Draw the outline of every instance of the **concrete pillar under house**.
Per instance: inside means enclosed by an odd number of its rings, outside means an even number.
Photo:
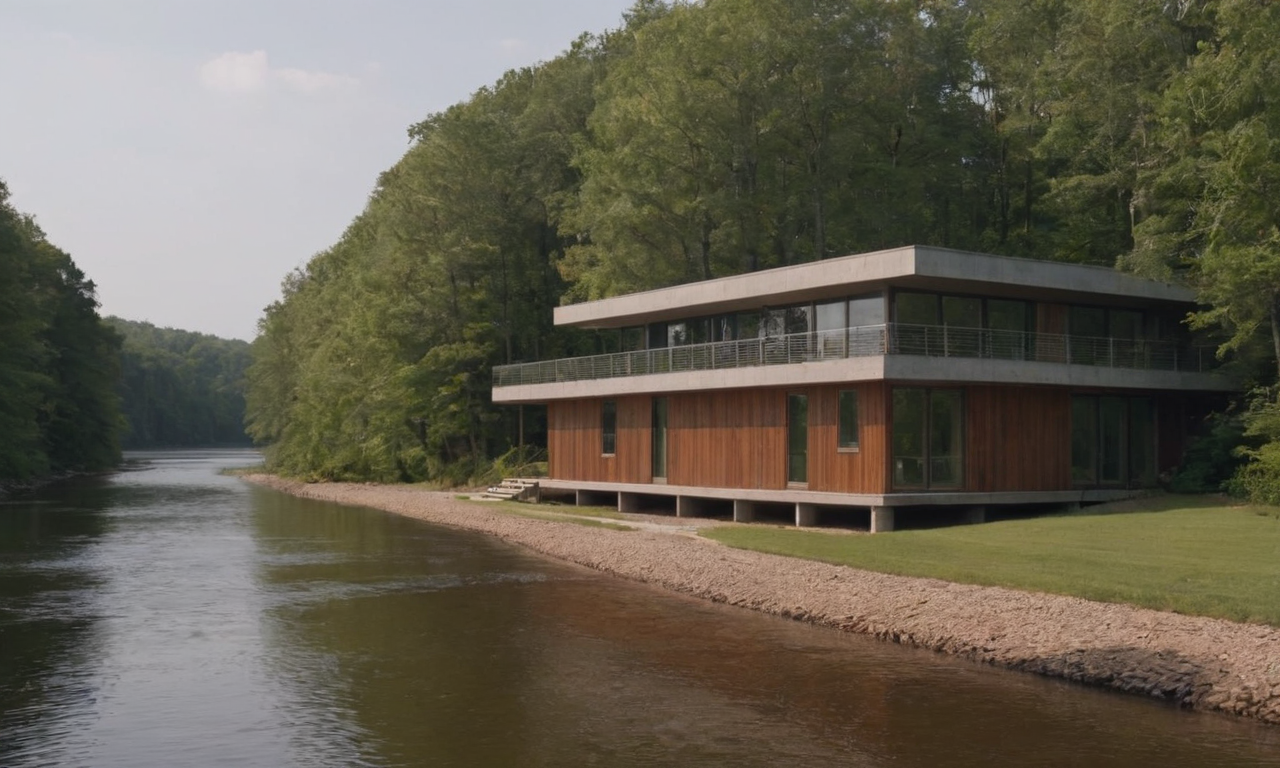
[[[735,500],[733,503],[733,520],[740,523],[753,522],[755,519],[755,502],[744,500]]]
[[[818,509],[816,504],[797,503],[795,511],[796,515],[796,525],[799,527],[811,527],[817,525],[818,517]]]
[[[871,507],[871,518],[870,533],[888,532],[894,530],[894,509],[890,507]]]

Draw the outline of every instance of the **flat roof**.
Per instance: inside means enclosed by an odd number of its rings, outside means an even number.
[[[663,288],[554,308],[554,324],[594,328],[614,328],[675,319],[744,311],[833,298],[894,287],[1075,303],[1139,306],[1195,303],[1194,293],[1186,287],[1143,278],[1104,267],[994,255],[927,246],[906,246]]]

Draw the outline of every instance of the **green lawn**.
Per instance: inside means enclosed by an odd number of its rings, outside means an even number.
[[[731,546],[830,562],[875,571],[1070,595],[1101,601],[1129,603],[1156,609],[1280,625],[1280,511],[1274,508],[1213,506],[1221,500],[1190,497],[1165,497],[1150,501],[1121,503],[1058,516],[868,536],[749,525],[707,529],[702,535]]]

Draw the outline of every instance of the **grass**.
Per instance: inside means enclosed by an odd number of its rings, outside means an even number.
[[[731,546],[828,562],[881,572],[1076,596],[1092,600],[1127,603],[1155,609],[1280,626],[1280,509],[1222,506],[1222,499],[1173,496],[1090,508],[1077,513],[979,525],[896,532],[888,535],[854,536],[762,526],[727,526],[703,530],[702,535]]]

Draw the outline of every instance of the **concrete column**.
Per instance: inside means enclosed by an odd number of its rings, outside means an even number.
[[[735,500],[733,503],[733,521],[743,523],[755,521],[755,503],[747,500]]]
[[[589,500],[585,491],[581,490],[575,490],[575,506],[584,506],[588,505]]]
[[[818,514],[817,505],[802,503],[797,503],[795,509],[797,527],[812,527],[817,525]]]
[[[872,533],[888,532],[894,530],[894,509],[890,507],[870,507],[871,518],[870,531]]]
[[[966,509],[964,517],[965,524],[980,524],[985,522],[986,518],[986,508],[983,506],[974,506]]]
[[[617,500],[617,511],[621,513],[638,512],[640,507],[640,497],[638,494],[619,492]]]
[[[698,499],[682,495],[678,495],[676,505],[676,517],[696,517],[701,508]]]

